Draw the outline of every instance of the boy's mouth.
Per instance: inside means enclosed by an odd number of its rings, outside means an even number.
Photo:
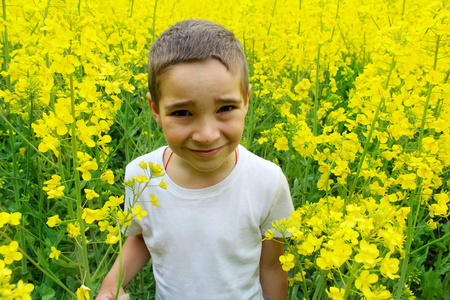
[[[192,152],[197,155],[200,156],[204,157],[208,157],[216,155],[222,148],[223,147],[221,147],[217,148],[208,150],[197,150],[191,149]]]

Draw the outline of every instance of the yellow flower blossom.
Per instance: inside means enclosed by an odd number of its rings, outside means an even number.
[[[99,197],[99,194],[96,193],[95,190],[89,189],[84,189],[85,195],[86,193],[86,198],[87,200],[91,200],[95,198]]]
[[[142,183],[146,183],[150,181],[146,176],[142,174],[142,175],[135,177],[136,176],[132,176],[133,179],[137,181],[137,182],[141,184]]]
[[[166,182],[163,180],[161,180],[159,184],[160,187],[166,190],[167,190],[167,182]]]
[[[18,225],[20,224],[20,220],[22,216],[23,215],[19,212],[14,212],[10,213],[4,212],[0,212],[0,227],[1,229],[4,225],[9,223],[10,224],[14,226]]]
[[[286,255],[281,255],[279,258],[279,260],[282,265],[282,269],[287,272],[295,266],[294,259],[295,258],[293,254],[288,254]]]
[[[51,248],[51,252],[49,256],[51,258],[55,258],[53,259],[58,260],[61,253],[61,251],[57,250],[56,247],[52,246]]]
[[[142,210],[142,207],[140,205],[136,205],[136,207],[131,209],[132,212],[138,220],[142,220],[142,217],[147,215],[147,211]]]
[[[399,268],[399,260],[395,258],[390,258],[391,254],[391,252],[389,252],[382,261],[380,271],[382,275],[391,279],[400,278],[400,276],[398,275],[392,275],[398,272]]]
[[[106,181],[111,185],[115,184],[114,183],[114,175],[112,171],[111,170],[107,170],[107,171],[103,173],[100,177],[100,178],[102,181]]]
[[[128,212],[117,211],[117,217],[120,225],[124,227],[126,227],[130,225],[132,221],[132,214]]]
[[[8,245],[4,245],[0,247],[0,254],[4,255],[3,256],[3,259],[6,264],[10,264],[14,262],[15,261],[20,261],[23,257],[22,253],[18,252],[18,250],[19,246],[17,241],[13,241]]]
[[[90,300],[90,293],[89,295],[90,288],[87,287],[83,285],[81,287],[77,289],[76,296],[77,294],[77,300]]]
[[[76,238],[81,235],[79,224],[75,223],[69,223],[67,226],[67,232],[69,237],[72,238]]]
[[[369,268],[374,267],[378,260],[377,259],[379,255],[379,250],[377,249],[377,245],[373,244],[369,244],[366,240],[362,240],[360,243],[360,247],[359,252],[355,257],[356,262],[364,264],[366,268]]]
[[[59,215],[55,215],[53,216],[48,218],[47,222],[45,223],[50,227],[54,227],[60,225],[62,221],[61,220],[59,217]]]
[[[356,288],[357,288],[362,291],[366,294],[370,293],[371,288],[370,290],[372,284],[376,283],[378,281],[378,277],[376,274],[372,274],[367,270],[365,270],[361,272],[360,276],[356,279],[355,284]]]
[[[142,161],[139,163],[139,167],[145,170],[146,168],[147,170],[148,166],[146,162]]]
[[[155,206],[160,207],[159,202],[158,204],[159,198],[157,197],[155,197],[155,195],[151,193],[150,194],[150,195],[152,206]]]
[[[344,296],[345,292],[345,289],[341,288],[334,287],[330,287],[329,290],[326,290],[327,295],[333,300],[342,300]]]

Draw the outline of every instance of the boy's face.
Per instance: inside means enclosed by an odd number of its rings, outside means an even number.
[[[240,76],[233,74],[219,61],[214,58],[205,62],[185,63],[176,65],[167,72],[162,79],[160,87],[161,95],[158,107],[152,102],[149,95],[149,102],[154,118],[162,127],[167,143],[176,156],[182,160],[176,159],[182,166],[193,170],[205,172],[220,171],[228,163],[234,160],[234,151],[240,142],[244,128],[244,121],[248,108],[248,101],[250,94],[250,87],[247,95],[242,95]]]

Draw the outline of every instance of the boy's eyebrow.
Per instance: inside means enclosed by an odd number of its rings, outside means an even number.
[[[242,103],[242,99],[232,98],[220,98],[215,100],[216,103],[233,104],[238,104]]]
[[[190,100],[185,100],[187,101],[180,101],[173,104],[167,105],[163,107],[167,110],[171,110],[179,108],[184,108],[182,107],[190,106],[194,105],[194,101]]]
[[[194,101],[190,100],[185,100],[187,101],[181,101],[168,105],[164,106],[165,110],[172,110],[186,107],[190,106],[194,106],[196,105]],[[238,104],[242,103],[242,99],[232,98],[220,98],[213,101],[217,104]]]

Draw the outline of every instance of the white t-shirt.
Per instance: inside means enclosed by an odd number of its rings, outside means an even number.
[[[148,187],[142,194],[138,204],[149,213],[139,221],[135,217],[126,232],[127,237],[142,234],[152,258],[156,287],[156,299],[166,300],[193,299],[197,300],[206,299],[216,300],[223,299],[263,299],[261,286],[259,280],[259,265],[262,241],[262,237],[268,229],[272,228],[271,223],[282,218],[288,218],[293,210],[293,206],[286,178],[278,166],[251,153],[242,146],[239,146],[239,158],[235,167],[225,179],[216,185],[200,189],[189,189],[183,188],[174,183],[167,174],[151,183],[157,186],[162,178],[167,184],[167,190],[157,187]],[[125,181],[144,173],[138,164],[142,161],[163,165],[163,154],[166,147],[162,147],[150,153],[137,158],[126,167]],[[160,207],[152,207],[150,193],[159,198]],[[130,189],[126,187],[125,208],[129,209]]]

